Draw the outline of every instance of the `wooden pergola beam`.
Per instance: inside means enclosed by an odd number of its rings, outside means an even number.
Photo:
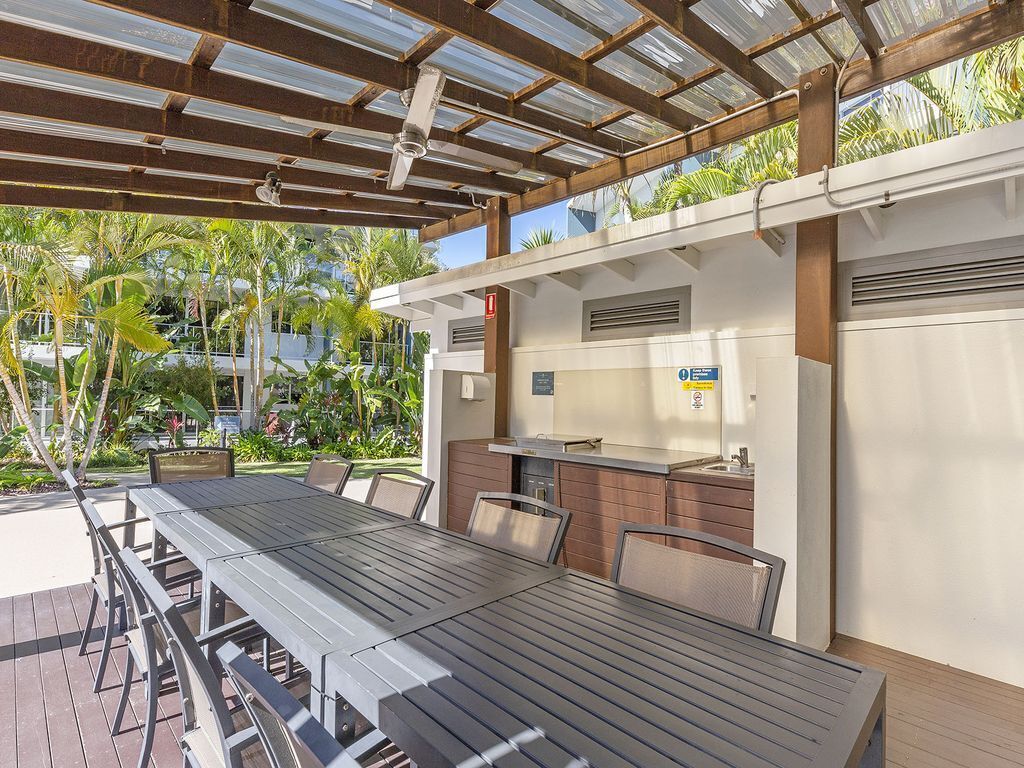
[[[835,0],[835,4],[854,33],[868,57],[873,59],[877,57],[884,47],[878,32],[867,13],[865,3],[861,0]]]
[[[862,59],[850,64],[844,73],[842,84],[842,98],[848,98],[870,92],[882,86],[934,68],[1017,37],[1024,34],[1024,4],[1016,2],[985,8],[899,45],[891,46],[876,59]],[[513,215],[602,188],[622,179],[630,178],[741,139],[798,117],[795,97],[765,103],[724,122],[702,128],[676,140],[621,158],[610,159],[572,177],[508,199],[509,212]],[[483,212],[472,211],[421,229],[421,240],[429,241],[484,225]]]
[[[58,136],[0,128],[0,147],[6,152],[29,156],[88,162],[108,163],[143,169],[148,168],[262,182],[268,171],[276,171],[284,184],[318,188],[338,194],[364,194],[383,195],[393,199],[418,200],[446,204],[448,213],[470,210],[473,206],[468,195],[456,191],[408,185],[400,192],[387,190],[384,180],[309,169],[297,166],[238,159],[156,147],[146,144],[128,144]]]
[[[188,64],[11,22],[0,20],[0,58],[126,83],[183,97],[185,103],[191,98],[278,115],[326,122],[364,130],[393,134],[402,131],[403,119],[382,113],[358,109],[313,95],[210,69],[198,64]],[[431,138],[458,144],[522,163],[525,168],[560,177],[582,170],[581,166],[438,128],[431,131]],[[179,112],[178,102],[167,101],[163,109]]]
[[[761,96],[768,97],[784,89],[773,77],[754,63],[752,59],[699,17],[695,12],[677,0],[626,0],[636,9],[658,23],[709,59],[748,85]]]
[[[344,213],[311,209],[280,207],[153,196],[129,193],[66,189],[0,183],[0,205],[68,210],[92,210],[155,214],[159,215],[270,221],[330,226],[362,226],[407,229],[416,229],[420,220],[408,217]]]
[[[9,83],[0,83],[0,101],[5,111],[28,116],[218,145],[323,161],[382,171],[388,171],[391,154],[333,142],[325,142],[294,134],[193,115],[166,112],[160,109],[88,96],[65,91],[56,96],[57,91]],[[507,176],[465,169],[443,163],[419,160],[414,168],[414,176],[461,184],[470,184],[499,192],[518,193],[539,185]]]
[[[41,186],[67,187],[236,202],[262,205],[255,193],[256,186],[252,184],[195,179],[169,175],[95,168],[72,165],[0,158],[0,182],[26,183]],[[372,199],[347,195],[286,188],[281,193],[283,206],[406,216],[421,219],[420,225],[445,218],[450,213],[445,209],[418,203]]]
[[[189,30],[396,91],[414,86],[419,71],[416,66],[395,60],[368,50],[224,0],[176,0],[172,2],[154,3],[149,0],[88,0],[95,3]],[[633,145],[610,135],[589,129],[576,122],[559,117],[547,111],[514,104],[502,96],[451,79],[446,86],[442,101],[459,109],[534,128],[542,133],[553,134],[583,146],[600,147],[606,151],[618,152]]]
[[[621,104],[678,130],[686,130],[700,121],[694,115],[592,64],[588,61],[547,42],[496,16],[465,2],[440,3],[435,0],[382,0],[384,4],[500,55],[525,64],[560,80],[588,91],[602,98]]]

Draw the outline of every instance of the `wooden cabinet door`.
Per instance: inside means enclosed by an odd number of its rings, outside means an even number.
[[[512,488],[512,459],[510,455],[489,452],[485,441],[451,441],[448,447],[447,506],[447,528],[461,534],[465,532],[477,493],[483,491],[511,492]]]
[[[667,498],[667,525],[698,530],[753,547],[753,489],[673,479],[668,481]],[[715,556],[725,557],[721,550],[700,545],[686,545],[696,551]]]

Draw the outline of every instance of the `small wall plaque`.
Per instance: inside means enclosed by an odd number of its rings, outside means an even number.
[[[532,375],[532,395],[554,396],[554,371],[535,371]]]

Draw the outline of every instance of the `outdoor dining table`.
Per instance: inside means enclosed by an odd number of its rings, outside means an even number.
[[[268,503],[245,503],[248,477],[234,479],[244,503],[156,514],[154,526],[185,553],[200,519],[205,543],[204,581],[230,597],[311,672],[313,712],[344,741],[351,735],[357,710],[421,766],[786,766],[884,766],[885,675],[854,663],[645,596],[601,579],[483,545],[458,534],[394,516],[343,498],[336,508],[335,527],[311,511],[305,528],[299,521],[324,499],[321,494],[297,495]],[[276,544],[252,532],[253,519],[266,526],[276,515],[285,521]],[[168,491],[152,485],[149,497],[200,497],[200,488]],[[146,493],[137,493],[135,503],[146,507]]]

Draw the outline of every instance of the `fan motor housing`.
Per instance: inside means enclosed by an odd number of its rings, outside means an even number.
[[[394,148],[396,152],[404,156],[416,159],[421,158],[427,153],[427,143],[426,138],[421,132],[413,130],[406,130],[399,133],[394,136]]]

